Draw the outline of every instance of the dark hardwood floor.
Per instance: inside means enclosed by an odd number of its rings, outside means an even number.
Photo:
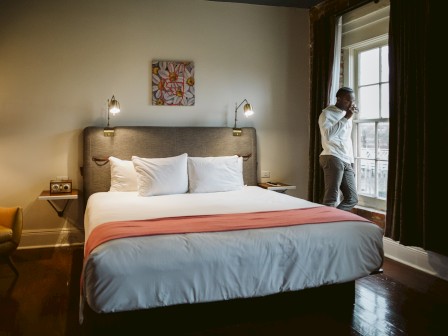
[[[341,298],[324,294],[316,295],[314,307],[301,305],[302,301],[291,296],[274,301],[250,300],[227,304],[210,304],[190,310],[186,313],[168,314],[164,311],[151,315],[152,320],[145,315],[137,314],[122,317],[115,323],[113,317],[100,328],[93,328],[78,325],[79,283],[82,264],[82,247],[24,250],[17,250],[13,258],[21,275],[16,279],[6,264],[0,264],[0,336],[9,335],[187,335],[348,335],[448,335],[448,282],[390,260],[385,260],[383,274],[372,275],[356,281],[356,295],[353,309],[336,308]]]

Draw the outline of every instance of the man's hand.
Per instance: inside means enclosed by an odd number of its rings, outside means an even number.
[[[349,119],[353,116],[354,112],[350,109],[349,108],[346,112],[345,116],[343,116],[347,119]]]
[[[345,117],[345,118],[349,119],[354,115],[352,114],[358,113],[358,109],[356,105],[356,103],[355,105],[354,103],[350,105],[346,112]]]

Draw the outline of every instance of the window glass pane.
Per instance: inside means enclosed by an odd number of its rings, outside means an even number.
[[[380,59],[379,54],[379,48],[375,48],[370,50],[359,53],[359,68],[358,72],[359,76],[359,85],[361,86],[380,82],[379,81],[379,75],[380,71],[379,62]]]
[[[377,164],[378,166],[377,170],[378,192],[378,197],[382,199],[386,199],[387,193],[387,184],[388,166],[388,162],[380,161],[379,160]]]
[[[359,123],[358,126],[358,156],[362,158],[375,159],[375,123]]]
[[[381,87],[381,117],[384,118],[389,118],[389,84],[383,84]]]
[[[373,86],[363,87],[359,88],[358,99],[359,114],[358,118],[362,119],[366,119],[379,118],[379,101],[380,103],[379,96],[379,85],[371,85]]]
[[[389,82],[389,75],[388,56],[388,46],[383,46],[381,49],[381,81],[384,82]]]
[[[357,174],[358,178],[358,193],[362,195],[375,197],[375,160],[369,160],[361,159],[358,163],[358,170]]]
[[[378,144],[377,149],[378,147],[377,159],[380,160],[388,160],[388,156],[389,134],[389,123],[378,123],[378,130],[377,128],[378,134]]]

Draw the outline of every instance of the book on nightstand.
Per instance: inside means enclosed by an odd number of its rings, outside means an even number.
[[[284,183],[278,182],[274,182],[268,181],[270,182],[259,183],[258,186],[270,190],[281,190],[296,189],[296,186],[290,185]]]

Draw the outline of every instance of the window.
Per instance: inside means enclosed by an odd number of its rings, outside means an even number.
[[[389,90],[388,45],[381,44],[377,46],[366,45],[362,48],[353,49],[355,83],[354,87],[358,104],[359,112],[354,118],[354,131],[355,163],[357,175],[357,187],[360,198],[360,205],[368,206],[385,210],[385,204],[387,193],[388,154],[389,132]]]
[[[341,76],[341,81],[344,85],[352,87],[355,91],[359,113],[353,117],[353,138],[357,184],[359,199],[359,205],[386,211],[389,140],[389,75],[388,52],[388,25],[389,9],[388,4],[378,9],[372,4],[370,9],[365,7],[342,18],[343,22],[342,55],[343,72]]]

